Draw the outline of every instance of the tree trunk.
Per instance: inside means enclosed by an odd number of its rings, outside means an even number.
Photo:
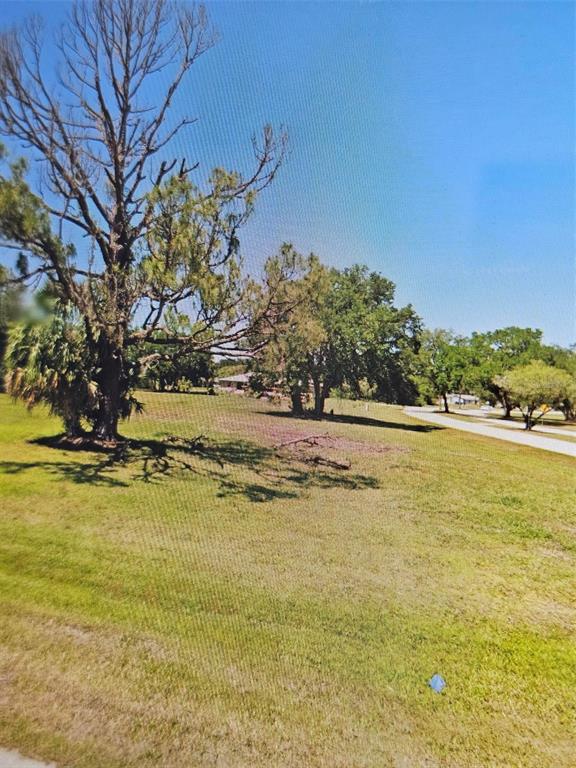
[[[291,404],[291,408],[293,416],[302,416],[304,412],[302,401],[302,393],[300,387],[294,387],[290,389]]]
[[[98,405],[98,413],[94,429],[94,435],[97,439],[110,442],[115,442],[119,440],[118,428],[121,406],[123,382],[123,361],[122,350],[106,339],[101,339],[98,346],[99,366],[100,370],[97,380],[99,386]]]
[[[77,411],[75,411],[75,403],[70,402],[69,406],[66,406],[64,411],[63,418],[66,437],[71,438],[75,438],[84,434],[81,424],[81,418]]]
[[[504,409],[505,413],[504,414],[504,418],[507,419],[511,418],[512,406],[512,405],[509,399],[506,395],[507,394],[503,394],[502,398],[502,402]]]
[[[319,419],[323,417],[326,396],[325,389],[321,384],[320,380],[316,378],[313,379],[314,399],[314,416]]]
[[[444,407],[444,411],[445,413],[449,413],[449,406],[446,393],[442,393],[442,398]]]

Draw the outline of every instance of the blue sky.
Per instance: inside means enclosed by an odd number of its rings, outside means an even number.
[[[575,6],[570,2],[463,2],[300,3],[215,3],[207,6],[220,35],[220,43],[197,63],[176,105],[176,112],[197,115],[200,121],[179,137],[173,152],[201,161],[200,173],[217,164],[248,169],[250,137],[264,122],[286,125],[290,138],[290,156],[273,186],[265,192],[242,241],[248,265],[254,268],[283,241],[292,241],[301,252],[315,251],[325,262],[341,267],[360,261],[396,281],[399,302],[412,302],[427,324],[466,333],[514,324],[542,328],[548,341],[567,345],[576,341],[575,282]],[[4,22],[17,21],[34,9],[56,22],[67,7],[63,3],[0,2]]]

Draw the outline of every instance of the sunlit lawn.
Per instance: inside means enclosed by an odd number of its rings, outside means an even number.
[[[103,454],[63,451],[34,440],[58,433],[59,423],[41,411],[30,413],[0,397],[0,744],[67,766],[197,766],[400,767],[573,766],[576,752],[576,477],[574,459],[420,424],[393,407],[334,401],[327,406],[349,421],[295,421],[273,412],[280,408],[243,397],[142,394],[147,413],[124,426],[124,433],[139,440],[119,464]],[[316,446],[272,447],[308,434],[325,435]],[[444,693],[436,695],[426,682],[437,671],[448,681]],[[333,468],[333,461],[352,463],[348,470]]]

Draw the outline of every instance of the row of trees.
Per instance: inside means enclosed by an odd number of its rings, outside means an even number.
[[[411,306],[396,308],[393,303],[394,287],[388,280],[357,266],[340,272],[317,265],[313,281],[305,281],[299,286],[305,298],[282,328],[282,332],[256,360],[255,388],[282,387],[290,396],[294,415],[303,413],[302,394],[313,392],[313,412],[317,417],[323,414],[326,396],[332,391],[348,397],[376,399],[391,403],[432,403],[439,399],[448,413],[450,393],[475,394],[481,401],[502,405],[505,417],[510,417],[513,408],[521,408],[528,430],[534,425],[534,415],[555,407],[563,412],[566,419],[576,419],[576,350],[543,344],[541,331],[528,328],[511,327],[465,337],[443,330],[426,330]]]
[[[278,323],[267,344],[256,352],[249,363],[252,373],[251,385],[255,392],[280,388],[290,397],[293,415],[304,415],[307,401],[312,393],[312,415],[321,418],[329,394],[407,404],[441,399],[447,412],[449,392],[467,392],[494,403],[501,403],[507,417],[515,407],[523,411],[527,429],[532,427],[536,416],[553,407],[562,411],[568,420],[576,417],[576,351],[543,344],[540,331],[512,327],[460,338],[445,331],[427,331],[411,307],[396,308],[393,303],[394,284],[358,265],[341,271],[326,268],[311,255],[304,277],[287,281],[283,289],[290,294],[293,307]],[[68,435],[80,435],[84,428],[82,422],[93,422],[98,412],[97,384],[83,326],[45,291],[37,295],[36,312],[23,322],[13,324],[6,356],[8,371],[5,379],[10,392],[32,406],[43,401],[62,417]],[[229,359],[216,360],[206,352],[183,352],[150,342],[127,360],[131,403],[120,415],[125,416],[138,404],[132,392],[136,386],[163,391],[185,391],[197,385],[211,386],[219,370],[243,370],[246,365]],[[17,314],[17,296],[0,292],[4,307]]]
[[[441,330],[426,330],[411,306],[395,307],[393,282],[358,265],[340,271],[323,266],[315,256],[300,257],[289,244],[282,246],[280,261],[295,264],[295,275],[281,282],[282,299],[287,309],[271,329],[266,344],[249,332],[243,339],[240,355],[252,350],[249,365],[252,372],[251,386],[256,391],[281,389],[290,397],[293,415],[303,415],[311,395],[313,416],[322,417],[329,394],[407,404],[440,400],[448,412],[448,393],[472,393],[482,400],[502,404],[505,417],[515,408],[522,408],[528,429],[534,424],[534,415],[543,408],[559,408],[568,420],[576,418],[576,351],[544,344],[540,330],[511,327],[464,337]],[[46,289],[38,295],[35,315],[13,327],[7,358],[9,370],[6,380],[12,394],[23,398],[31,405],[44,400],[63,418],[69,435],[82,432],[82,420],[93,423],[98,413],[97,383],[83,324]],[[245,363],[165,344],[160,336],[130,349],[125,362],[130,384],[128,406],[120,411],[123,417],[138,404],[132,392],[137,386],[162,391],[185,391],[197,385],[211,386],[220,369],[244,370]],[[18,293],[0,292],[5,308],[16,314]]]
[[[534,424],[533,415],[543,407],[560,409],[568,420],[576,419],[576,350],[543,344],[541,330],[527,328],[509,327],[485,333],[474,333],[469,337],[458,336],[443,330],[423,333],[417,382],[421,393],[428,400],[438,396],[443,402],[445,411],[449,411],[448,394],[452,392],[471,393],[493,404],[500,403],[504,410],[504,416],[509,418],[514,407],[523,410],[526,426],[529,430]]]
[[[327,396],[336,388],[352,397],[369,396],[390,402],[413,402],[418,394],[412,375],[419,345],[422,322],[410,305],[400,308],[394,305],[395,285],[383,276],[358,265],[340,271],[327,268],[312,255],[308,260],[305,278],[293,282],[289,288],[295,307],[279,325],[272,341],[254,360],[255,384],[262,388],[283,387],[290,397],[294,415],[301,415],[304,409],[304,396],[313,391],[313,414],[318,417],[323,415]]]

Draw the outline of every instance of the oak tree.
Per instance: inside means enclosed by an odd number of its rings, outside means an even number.
[[[544,415],[549,409],[558,407],[573,391],[574,379],[567,371],[548,365],[541,361],[535,360],[526,365],[519,366],[501,376],[497,377],[497,385],[506,392],[511,402],[518,406],[522,412],[526,429],[531,430],[535,423],[535,414]]]

